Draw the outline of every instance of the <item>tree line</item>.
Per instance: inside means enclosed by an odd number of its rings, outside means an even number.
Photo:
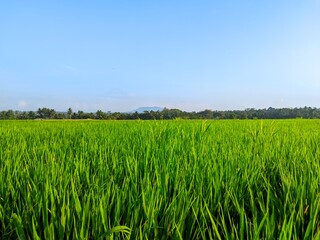
[[[47,108],[40,108],[36,111],[17,111],[9,110],[0,112],[0,120],[15,120],[54,119],[90,119],[113,120],[132,120],[136,119],[147,120],[175,119],[179,118],[184,119],[279,119],[302,118],[320,118],[320,108],[302,107],[304,108],[273,108],[271,107],[266,109],[258,109],[250,108],[243,110],[227,110],[223,111],[219,110],[207,110],[196,112],[188,112],[177,109],[171,109],[165,108],[161,111],[145,111],[141,113],[135,112],[128,113],[114,112],[104,112],[100,110],[93,112],[85,112],[80,110],[75,112],[70,108],[65,112],[59,112],[53,109]]]

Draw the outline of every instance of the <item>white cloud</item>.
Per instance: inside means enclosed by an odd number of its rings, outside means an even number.
[[[19,100],[18,106],[21,108],[23,108],[27,106],[27,102],[23,100],[21,100],[20,102]]]

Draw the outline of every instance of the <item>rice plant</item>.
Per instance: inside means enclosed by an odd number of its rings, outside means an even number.
[[[0,121],[0,239],[320,239],[320,120],[294,120],[192,121],[188,120],[168,121]]]

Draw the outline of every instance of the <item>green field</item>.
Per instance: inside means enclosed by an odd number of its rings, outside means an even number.
[[[198,121],[179,120],[175,121],[0,121],[0,239],[206,239],[320,239],[320,120],[262,120]]]

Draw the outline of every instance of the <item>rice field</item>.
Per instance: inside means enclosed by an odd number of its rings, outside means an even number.
[[[320,239],[320,120],[265,120],[193,121],[187,120],[165,121],[0,121],[0,239]]]

